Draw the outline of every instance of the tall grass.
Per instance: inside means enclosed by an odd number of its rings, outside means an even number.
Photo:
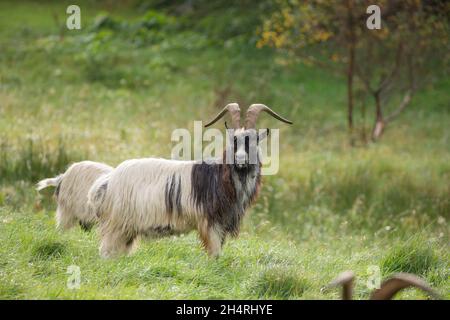
[[[8,182],[25,181],[33,183],[45,177],[53,176],[64,171],[70,163],[82,159],[82,156],[68,150],[63,140],[59,139],[56,145],[54,146],[39,139],[34,139],[30,138],[14,145],[5,139],[0,142],[0,185]]]

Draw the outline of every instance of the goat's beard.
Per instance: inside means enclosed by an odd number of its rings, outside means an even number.
[[[249,163],[244,163],[240,164],[235,164],[235,166],[238,170],[242,170],[247,168],[248,164]]]
[[[253,164],[246,162],[247,163],[239,164],[235,163],[234,166],[235,169],[240,173],[249,173],[256,170],[258,168],[259,164],[260,163],[254,164]]]

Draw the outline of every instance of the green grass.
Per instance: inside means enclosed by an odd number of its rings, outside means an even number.
[[[449,268],[450,158],[450,88],[448,78],[438,76],[415,97],[411,106],[388,130],[380,143],[355,148],[349,147],[345,119],[345,81],[318,69],[302,65],[285,66],[276,62],[283,57],[271,51],[255,49],[252,40],[239,36],[239,24],[229,30],[218,28],[202,33],[209,23],[207,17],[188,31],[170,21],[157,28],[135,29],[150,16],[133,8],[120,9],[100,2],[82,1],[83,31],[65,31],[62,40],[51,12],[59,13],[62,24],[67,3],[2,1],[0,7],[0,206],[0,299],[105,299],[110,298],[129,299],[210,299],[338,299],[340,290],[322,290],[339,272],[350,269],[357,273],[356,298],[365,299],[371,294],[365,285],[369,266],[379,266],[384,277],[395,272],[412,272],[424,277],[443,297],[450,298]],[[181,237],[142,242],[134,255],[110,260],[99,259],[97,231],[85,233],[78,227],[66,233],[55,232],[55,204],[49,190],[37,195],[33,185],[40,179],[61,173],[71,162],[88,159],[116,165],[125,159],[150,156],[169,157],[171,148],[170,136],[173,129],[182,127],[193,129],[193,120],[207,120],[228,101],[237,101],[244,107],[257,101],[264,102],[295,122],[294,127],[281,126],[280,171],[276,176],[264,177],[261,195],[246,217],[241,237],[227,241],[222,256],[216,260],[207,257],[194,233]],[[94,22],[99,12],[110,12],[114,21],[127,21],[127,27],[118,31],[108,29],[94,30]],[[66,272],[71,264],[81,267],[81,287],[72,291],[66,285],[70,275]],[[397,297],[410,299],[427,298],[420,291],[408,290]],[[264,128],[279,124],[263,115],[259,124]],[[216,37],[224,30],[228,31],[225,43]],[[219,18],[228,21],[233,15],[230,10]]]
[[[439,258],[433,247],[427,244],[420,243],[416,240],[417,243],[411,243],[409,242],[393,247],[384,258],[381,264],[383,272],[388,274],[394,272],[407,272],[416,274],[424,277],[438,267],[439,263]]]

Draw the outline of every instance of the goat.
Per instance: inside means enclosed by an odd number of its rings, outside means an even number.
[[[249,161],[249,151],[259,149],[259,142],[267,136],[269,130],[263,130],[261,134],[256,131],[256,121],[259,114],[263,111],[286,123],[292,124],[292,122],[278,115],[267,106],[260,104],[251,105],[248,109],[244,128],[240,124],[240,108],[235,102],[226,106],[205,128],[216,122],[229,111],[233,126],[233,135],[229,135],[230,142],[224,152],[222,161],[213,162],[168,160],[156,158],[134,159],[123,162],[106,177],[102,183],[96,183],[89,192],[88,200],[99,219],[99,228],[101,237],[100,256],[109,257],[131,252],[138,237],[161,237],[197,230],[203,246],[211,257],[219,255],[227,236],[235,236],[239,235],[240,223],[246,210],[257,197],[261,182],[261,164],[258,151],[255,163]],[[224,161],[232,156],[234,161],[230,164]]]
[[[441,299],[440,295],[435,292],[424,280],[410,273],[395,273],[389,278],[381,283],[380,288],[373,291],[370,297],[370,300],[390,300],[400,291],[406,288],[412,287],[420,289],[425,292],[431,297],[437,299]],[[328,289],[332,287],[336,287],[342,284],[342,300],[352,300],[355,275],[352,271],[344,271],[325,288]]]
[[[96,179],[112,171],[113,168],[105,164],[91,161],[83,161],[72,164],[64,173],[52,178],[45,179],[37,183],[36,189],[39,191],[45,188],[52,186],[56,187],[55,196],[57,203],[56,219],[57,225],[57,229],[62,230],[66,230],[71,228],[78,222],[84,230],[89,230],[96,221],[96,216],[89,209],[87,202],[87,194]]]

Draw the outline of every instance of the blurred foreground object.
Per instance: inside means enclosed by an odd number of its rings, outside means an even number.
[[[401,290],[412,287],[420,289],[425,292],[431,297],[435,299],[441,299],[440,295],[435,292],[423,279],[415,275],[407,273],[397,273],[382,282],[380,288],[373,291],[370,296],[370,300],[390,300]],[[355,275],[352,271],[345,271],[332,281],[326,288],[336,287],[342,284],[342,300],[352,300]]]

